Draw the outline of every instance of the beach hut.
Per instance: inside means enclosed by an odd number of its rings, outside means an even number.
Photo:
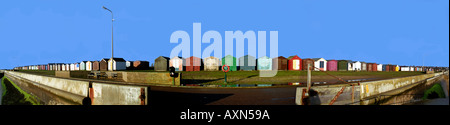
[[[237,71],[236,57],[233,57],[232,55],[228,55],[222,58],[222,65],[228,65],[230,67],[229,71]]]
[[[69,70],[72,71],[76,70],[75,69],[75,63],[71,63],[70,66]]]
[[[92,64],[92,71],[99,71],[100,69],[100,61],[93,61]]]
[[[92,71],[92,62],[94,61],[87,61],[85,64],[85,70],[88,71]]]
[[[221,65],[220,59],[212,56],[208,57],[207,57],[203,59],[204,61],[204,71],[219,71],[219,68]]]
[[[80,63],[76,62],[78,63],[74,63],[74,70],[76,71],[80,70]]]
[[[159,56],[159,57],[155,59],[154,67],[155,71],[168,71],[169,63],[170,58],[162,56]]]
[[[317,71],[321,70],[323,71],[327,71],[327,60],[326,60],[323,58],[313,58],[314,62],[315,69],[313,70]]]
[[[248,71],[256,70],[256,58],[250,55],[246,55],[244,56],[243,56],[238,59],[239,69],[239,70]]]
[[[272,67],[273,65],[272,69],[283,70],[288,70],[288,59],[282,56],[277,57],[272,59],[273,64]]]
[[[373,64],[375,63],[368,63],[366,64],[367,68],[367,71],[373,71]]]
[[[354,69],[353,70],[354,65],[352,64],[356,61],[347,60],[348,62],[348,71],[353,71]]]
[[[53,64],[55,65],[54,69],[56,70],[54,71],[61,71],[61,65],[62,64],[58,63]]]
[[[348,71],[348,67],[349,63],[348,65],[349,61],[347,60],[338,60],[338,71]]]
[[[391,64],[387,64],[386,66],[385,64],[385,71],[390,72],[391,70]]]
[[[69,64],[62,64],[62,71],[68,71],[69,69],[67,65]]]
[[[361,71],[361,62],[357,61],[353,61],[352,64],[353,65],[352,68],[354,71]]]
[[[79,65],[80,65],[79,70],[86,70],[86,65],[87,61],[81,61]]]
[[[390,71],[394,72],[395,70],[396,65],[394,64],[395,65],[390,65],[389,70]]]
[[[407,66],[400,66],[400,71],[410,71],[410,68]]]
[[[257,70],[263,71],[266,70],[272,70],[272,68],[273,60],[270,58],[266,56],[263,56],[257,59]]]
[[[423,71],[423,67],[418,67],[418,71]]]
[[[311,70],[314,71],[314,66],[315,68],[314,63],[315,61],[313,59],[307,58],[308,59],[303,59],[302,62],[302,69],[306,71],[309,70],[307,68],[309,63],[310,67],[311,65]]]
[[[377,69],[378,67],[376,63],[372,63],[372,71],[377,71]]]
[[[302,59],[296,55],[292,56],[291,56],[286,59],[290,60],[288,62],[288,70],[302,70]]]
[[[410,71],[414,71],[414,67],[412,66],[410,66]]]
[[[367,63],[365,62],[361,62],[361,71],[367,71]]]
[[[183,71],[183,58],[181,57],[176,56],[174,57],[169,60],[169,67],[172,67],[172,65],[175,69],[175,71]]]
[[[327,63],[327,69],[325,70],[330,71],[337,71],[338,69],[338,61],[336,60],[328,60]]]
[[[134,69],[134,65],[133,67],[134,63],[133,65],[134,61],[126,61],[126,70],[133,70]]]
[[[377,71],[383,71],[383,64],[378,64],[377,67]]]
[[[108,69],[108,63],[109,59],[107,58],[103,58],[99,63],[99,70],[102,71],[107,71]]]
[[[202,59],[194,56],[190,56],[192,57],[187,58],[183,61],[185,61],[185,70],[188,71],[200,71],[200,70],[202,66]]]
[[[126,70],[126,60],[125,60],[122,58],[111,58],[113,59],[109,59],[108,62],[108,71],[115,71],[122,70]]]
[[[144,61],[136,60],[138,61],[134,61],[132,66],[134,70],[148,70],[149,68],[149,62],[148,61]]]
[[[57,67],[55,65],[55,63],[49,63],[48,66],[48,70],[56,70],[53,68]]]

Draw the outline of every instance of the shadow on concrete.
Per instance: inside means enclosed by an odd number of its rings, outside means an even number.
[[[199,84],[215,81],[222,80],[225,78],[219,78],[217,79],[203,80],[204,79],[199,80],[195,79],[181,79],[180,83],[181,82],[183,84]]]
[[[244,78],[243,78],[233,81],[230,82],[236,82],[246,79],[257,76],[259,75],[252,75]]]
[[[194,93],[185,93],[175,92],[155,91],[150,91],[149,96],[149,105],[204,105],[227,97],[232,95],[234,94],[214,94]]]
[[[310,89],[309,92],[309,96],[308,98],[304,98],[302,101],[304,102],[304,105],[321,105],[321,103],[319,95],[317,91],[313,89]]]

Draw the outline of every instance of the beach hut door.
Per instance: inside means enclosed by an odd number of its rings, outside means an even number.
[[[300,62],[300,60],[293,60],[293,69],[295,70],[299,70],[300,66],[299,68]]]

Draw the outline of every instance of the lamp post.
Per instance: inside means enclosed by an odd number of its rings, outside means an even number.
[[[110,12],[111,12],[112,18],[112,33],[111,31],[112,35],[112,39],[111,43],[112,53],[111,60],[114,56],[113,55],[113,23],[114,19],[113,16],[113,12],[107,8],[103,6],[102,7],[102,8]]]

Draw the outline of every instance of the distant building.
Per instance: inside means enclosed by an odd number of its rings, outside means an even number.
[[[246,55],[241,57],[237,60],[239,60],[238,65],[239,63],[239,70],[248,71],[256,70],[256,58],[254,56],[248,55]]]
[[[148,61],[144,61],[136,60],[138,61],[134,61],[132,66],[134,70],[148,70],[149,68],[149,62]]]
[[[102,71],[107,71],[108,69],[108,63],[109,59],[107,58],[103,58],[99,63],[99,70]]]
[[[212,56],[208,57],[207,56],[204,60],[204,71],[219,71],[219,68],[221,65],[220,59]]]
[[[314,62],[314,65],[315,69],[313,70],[317,71],[321,70],[323,71],[327,71],[327,60],[326,60],[323,58],[313,58]]]
[[[159,56],[159,57],[155,59],[154,68],[155,71],[168,71],[169,63],[170,58],[162,56]]]
[[[222,58],[222,66],[224,65],[228,65],[230,67],[229,71],[237,71],[236,57],[235,57],[231,55],[228,55]]]
[[[191,56],[191,57],[184,59],[185,69],[187,71],[200,71],[200,70],[202,66],[202,59],[199,58],[194,56]]]
[[[278,56],[280,57],[273,58],[272,61],[273,64],[271,65],[273,66],[272,69],[284,70],[288,70],[288,59],[282,56]]]
[[[169,60],[169,67],[172,67],[172,65],[175,69],[175,71],[183,71],[183,58],[181,57],[176,56],[174,57]]]
[[[126,70],[126,61],[122,58],[111,58],[113,59],[109,59],[108,62],[108,71]]]
[[[302,70],[302,59],[296,55],[292,56],[291,56],[287,58],[288,60],[288,70]]]
[[[270,58],[266,56],[263,56],[257,59],[257,69],[261,71],[269,70],[273,70],[272,69],[273,60]]]

